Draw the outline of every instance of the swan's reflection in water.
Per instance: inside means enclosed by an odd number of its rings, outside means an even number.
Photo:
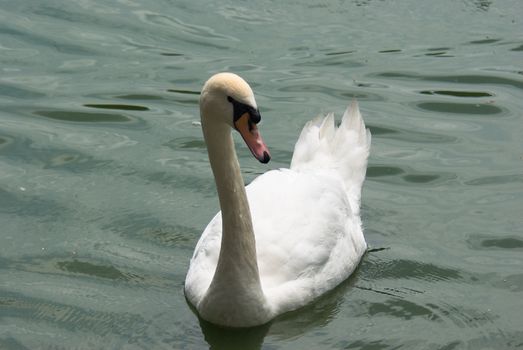
[[[220,327],[212,324],[200,318],[200,326],[207,342],[212,350],[252,350],[261,349],[266,337],[282,340],[293,338],[317,328],[321,328],[325,326],[336,317],[344,300],[343,296],[350,292],[354,285],[357,279],[357,271],[355,271],[352,276],[337,287],[324,295],[312,303],[295,311],[289,312],[278,317],[272,321],[264,325],[256,327],[240,329],[229,329]]]

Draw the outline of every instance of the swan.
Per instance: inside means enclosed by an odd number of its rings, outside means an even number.
[[[333,115],[318,117],[305,125],[296,144],[289,169],[270,170],[257,178],[245,188],[231,133],[233,129],[238,131],[254,156],[262,163],[269,163],[270,155],[257,126],[261,118],[252,90],[245,80],[233,73],[218,73],[207,80],[202,89],[200,97],[201,124],[211,166],[215,179],[221,210],[210,222],[200,237],[190,262],[184,287],[186,298],[204,320],[220,326],[238,328],[265,324],[278,315],[301,307],[338,285],[354,271],[367,247],[363,234],[360,213],[360,199],[370,147],[371,135],[362,120],[356,100],[345,111],[340,127],[336,127]]]

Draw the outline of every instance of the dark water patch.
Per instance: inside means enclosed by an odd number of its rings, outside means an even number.
[[[125,336],[128,342],[135,342],[143,337],[147,337],[146,333],[149,323],[139,315],[126,312],[115,312],[99,311],[92,309],[85,309],[77,306],[60,303],[38,298],[27,297],[26,295],[5,292],[0,290],[0,305],[2,305],[2,316],[14,320],[22,320],[31,324],[38,322],[42,322],[73,332],[81,332],[94,335],[98,337],[113,334]]]
[[[366,173],[366,177],[372,178],[386,176],[393,176],[397,175],[402,174],[406,171],[398,167],[390,166],[369,166]]]
[[[357,51],[351,50],[347,51],[343,51],[329,52],[324,54],[327,56],[334,56],[345,55],[349,55],[354,53]]]
[[[105,283],[104,280],[111,284],[116,283],[135,288],[145,288],[170,289],[174,288],[172,279],[166,277],[159,273],[153,274],[148,271],[142,271],[136,268],[131,269],[123,266],[115,266],[109,262],[102,261],[85,256],[79,256],[76,252],[72,252],[66,256],[27,256],[17,259],[10,259],[0,266],[4,268],[43,275],[62,276],[66,278],[74,278],[78,280],[76,281],[96,278],[99,279],[97,283]],[[96,243],[95,248],[101,248],[102,244]]]
[[[516,47],[511,49],[511,51],[523,51],[523,44],[520,45]]]
[[[200,95],[200,92],[198,91],[187,90],[181,89],[169,89],[166,91],[170,92],[182,94],[195,95]]]
[[[267,334],[272,325],[268,324],[260,326],[245,328],[225,328],[214,325],[200,318],[199,319],[199,323],[206,342],[210,345],[209,349],[235,350],[252,349],[262,349],[262,345]]]
[[[51,158],[39,158],[44,164],[43,169],[49,169],[53,168],[58,169],[65,169],[77,173],[97,169],[111,163],[111,161],[107,161],[95,160],[92,156],[87,156],[77,153],[67,152],[63,153],[55,150],[47,150],[47,155]],[[42,152],[41,156],[44,156],[44,152]]]
[[[111,265],[104,265],[96,264],[89,262],[75,259],[70,261],[60,261],[56,263],[57,267],[61,270],[72,273],[77,274],[81,274],[90,276],[115,280],[121,279],[125,281],[128,277],[115,267]]]
[[[462,91],[442,90],[424,90],[419,92],[421,93],[419,94],[430,95],[438,95],[447,96],[460,97],[471,98],[486,97],[490,97],[494,96],[494,95],[487,92],[469,91]]]
[[[425,263],[417,261],[402,259],[398,259],[385,261],[380,259],[373,258],[364,260],[361,270],[361,278],[367,280],[390,279],[417,279],[431,282],[453,280],[462,280],[462,273],[454,269],[442,267],[429,263]]]
[[[14,138],[10,137],[11,136],[0,135],[0,151],[1,151],[8,148],[8,146],[14,143]]]
[[[163,52],[165,53],[160,53],[160,55],[164,56],[173,57],[177,57],[184,56],[183,54],[177,53],[171,53]]]
[[[455,56],[449,54],[449,51],[452,49],[448,47],[438,47],[434,48],[430,48],[426,49],[426,52],[419,54],[414,55],[414,57],[421,57],[425,56],[434,57],[453,57]]]
[[[491,85],[505,85],[512,86],[519,89],[523,89],[523,81],[519,80],[502,77],[486,75],[423,75],[412,73],[385,72],[370,75],[373,77],[389,79],[410,80],[414,80],[434,82],[443,82],[453,84]]]
[[[114,98],[128,100],[161,100],[165,99],[161,96],[148,94],[127,94],[125,95],[120,95],[114,96]]]
[[[455,174],[439,172],[441,173],[421,173],[405,167],[401,168],[396,166],[388,165],[372,165],[367,168],[366,177],[375,181],[399,184],[404,184],[406,183],[410,184],[429,185],[435,185],[455,179],[457,177]]]
[[[32,112],[37,115],[55,120],[71,122],[88,123],[127,123],[133,121],[133,119],[127,116],[121,114],[105,113],[95,113],[72,111],[44,110],[40,110]]]
[[[432,112],[445,113],[457,114],[480,115],[491,115],[500,114],[504,111],[502,109],[496,106],[489,104],[476,104],[460,103],[438,102],[423,102],[421,103],[417,103],[416,106],[421,109]]]
[[[521,238],[513,236],[497,237],[488,236],[482,235],[472,235],[468,238],[467,242],[470,247],[474,249],[481,250],[495,250],[518,251],[523,250],[523,241]]]
[[[171,93],[174,93],[174,96],[170,101],[176,104],[187,105],[192,105],[190,106],[198,105],[200,99],[196,96],[199,95],[199,92],[187,90],[173,89],[168,89],[167,91]],[[188,96],[195,96],[192,98],[183,98],[177,95]]]
[[[380,101],[384,99],[382,96],[375,94],[371,94],[360,91],[348,91],[348,89],[337,89],[317,84],[303,84],[299,85],[295,85],[285,86],[277,89],[281,92],[287,92],[305,94],[322,94],[326,95],[330,97],[334,97],[346,100],[350,100],[356,98],[359,100],[367,100]]]
[[[206,145],[205,141],[201,138],[182,137],[175,139],[163,144],[163,145],[168,147],[174,150],[181,149],[195,150],[199,152],[206,149]]]
[[[399,53],[403,51],[400,49],[390,49],[388,50],[382,50],[377,52],[380,53],[385,54],[388,53]]]
[[[357,87],[366,88],[371,88],[384,89],[389,88],[389,86],[384,84],[374,83],[363,82],[359,82],[355,84]]]
[[[456,57],[453,55],[449,55],[447,51],[441,51],[439,52],[429,52],[424,54],[425,56],[440,57]]]
[[[514,174],[512,175],[506,175],[490,176],[482,177],[471,180],[465,182],[466,185],[474,186],[495,185],[500,185],[516,183],[523,183],[523,174]]]
[[[372,136],[379,135],[395,134],[399,133],[399,131],[392,128],[377,126],[376,126],[368,124],[366,126],[370,129]]]
[[[113,104],[84,104],[85,107],[99,109],[123,110],[136,111],[148,111],[149,109],[148,107],[135,105]]]
[[[187,141],[181,144],[180,143],[180,148],[189,149],[197,149],[201,150],[206,149],[206,146],[205,141],[201,140],[190,140],[192,141]]]
[[[396,128],[380,126],[376,126],[369,124],[366,126],[370,129],[372,136],[378,136],[382,138],[397,140],[412,143],[454,143],[458,140],[456,137],[447,135],[430,133],[418,131]]]
[[[523,249],[523,240],[516,238],[504,238],[500,239],[486,239],[481,242],[482,247],[490,248],[490,247],[506,249]]]
[[[501,41],[501,39],[497,39],[488,38],[486,39],[485,39],[470,41],[469,44],[477,45],[486,44],[490,44],[495,43]]]
[[[33,99],[42,98],[46,96],[45,94],[38,92],[19,87],[10,84],[0,83],[0,96],[2,96],[20,99],[26,99],[30,100]]]
[[[425,306],[417,304],[408,300],[393,298],[380,303],[376,302],[367,302],[366,305],[369,316],[392,316],[406,320],[410,320],[414,318],[423,318],[428,320],[441,322],[441,317],[431,309]]]
[[[427,185],[429,184],[433,186],[439,185],[443,183],[448,183],[457,178],[457,175],[453,173],[446,173],[442,172],[436,173],[422,173],[416,172],[414,173],[409,173],[401,176],[401,179],[406,183],[412,184]]]
[[[429,183],[438,180],[440,177],[440,175],[424,175],[419,174],[415,175],[404,175],[403,178],[406,182],[415,183]]]

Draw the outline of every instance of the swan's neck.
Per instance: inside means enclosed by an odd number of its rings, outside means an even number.
[[[235,322],[243,323],[247,322],[245,318],[255,318],[266,312],[265,307],[265,298],[262,291],[258,269],[255,240],[251,216],[245,188],[236,154],[230,126],[210,121],[205,122],[202,117],[202,125],[212,170],[215,178],[221,210],[222,220],[222,235],[221,248],[215,274],[208,290],[199,308],[201,312],[207,314],[202,316],[210,321],[215,321],[223,324],[224,318],[232,318],[228,321],[232,327]]]

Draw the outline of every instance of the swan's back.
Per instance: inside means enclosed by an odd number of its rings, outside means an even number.
[[[359,216],[353,213],[348,198],[343,192],[340,179],[328,173],[302,173],[285,169],[268,172],[249,185],[247,191],[252,213],[261,283],[267,300],[277,314],[298,308],[338,285],[350,275],[357,265],[366,248]]]

